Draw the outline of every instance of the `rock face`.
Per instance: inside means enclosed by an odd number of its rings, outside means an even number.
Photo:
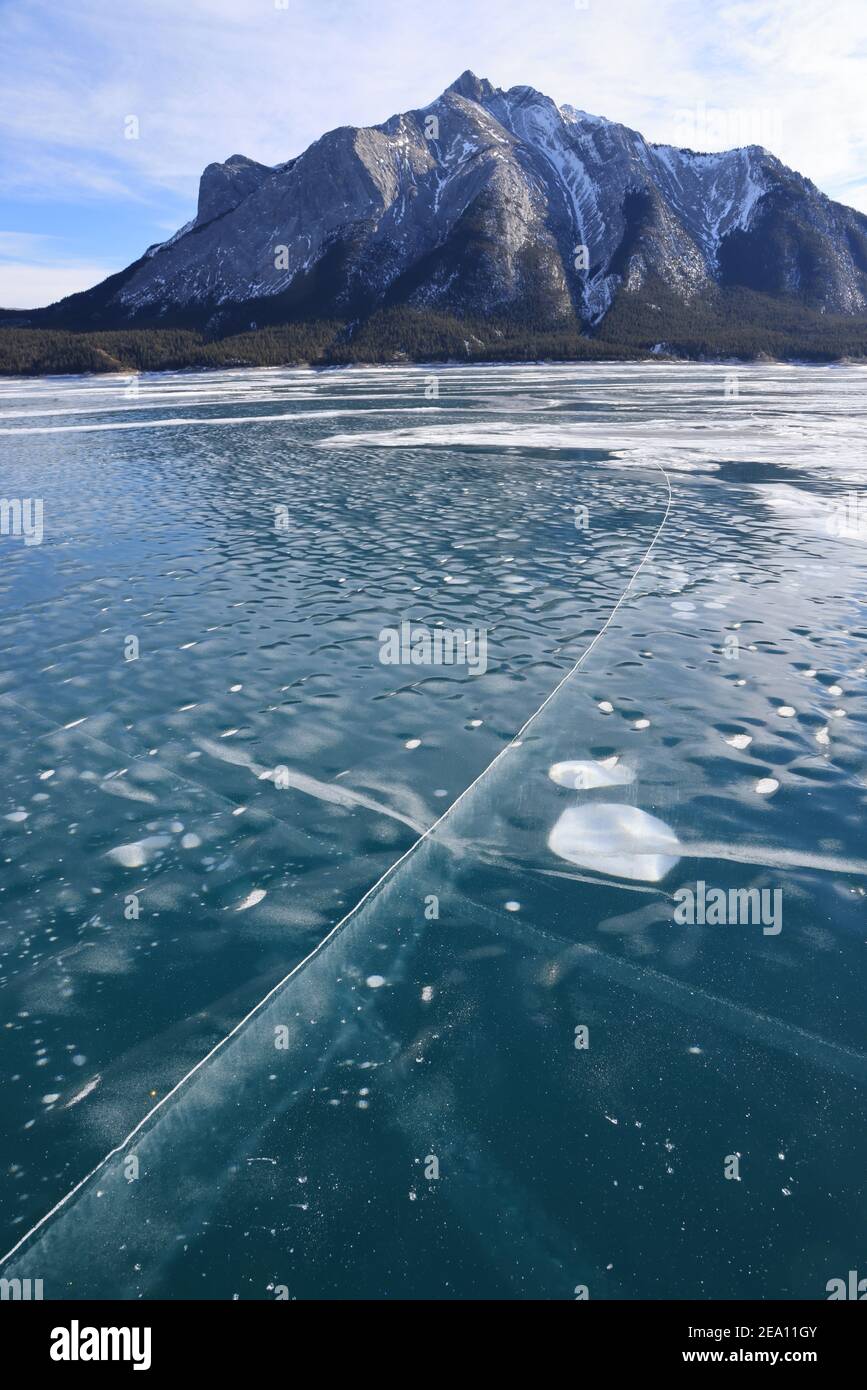
[[[269,166],[260,164],[241,155],[233,155],[223,163],[214,163],[206,167],[200,181],[197,214],[194,225],[200,226],[232,210],[257,189],[273,171]]]
[[[342,127],[325,135],[297,158],[272,169],[239,155],[204,170],[195,220],[111,281],[45,312],[80,327],[135,323],[190,323],[216,328],[302,317],[362,318],[381,306],[405,304],[461,315],[507,314],[550,327],[577,321],[589,330],[600,323],[621,290],[663,289],[687,307],[716,287],[746,287],[827,313],[860,314],[867,308],[867,218],[827,198],[758,145],[709,155],[650,143],[627,127],[554,102],[529,86],[502,91],[467,71],[432,104],[369,128]]]

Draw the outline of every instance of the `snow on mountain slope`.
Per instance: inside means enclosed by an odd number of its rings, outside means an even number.
[[[105,287],[90,292],[96,322],[194,320],[215,328],[250,304],[251,319],[271,313],[358,317],[392,302],[465,313],[528,315],[538,323],[599,323],[622,288],[638,292],[651,279],[688,305],[715,285],[744,287],[795,298],[823,312],[858,313],[867,306],[867,218],[824,197],[814,186],[757,146],[708,155],[651,143],[621,124],[563,105],[525,85],[502,91],[467,71],[432,104],[369,128],[343,127],[329,132],[299,156],[272,169],[238,154],[204,170],[196,219]],[[76,298],[76,313],[87,322],[87,294]]]

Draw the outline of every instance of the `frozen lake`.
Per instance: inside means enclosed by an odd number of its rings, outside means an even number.
[[[864,1178],[867,691],[867,369],[633,365],[249,371],[0,381],[2,557],[0,972],[4,1097],[0,1142],[3,1273],[44,1279],[46,1297],[818,1298],[855,1264]]]

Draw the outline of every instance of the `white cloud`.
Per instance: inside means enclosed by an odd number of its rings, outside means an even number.
[[[43,307],[76,292],[90,288],[114,272],[116,268],[82,262],[52,266],[36,263],[0,263],[0,307],[7,309],[29,309]]]
[[[203,165],[238,151],[270,163],[286,159],[338,124],[367,124],[432,99],[467,66],[502,86],[526,82],[579,107],[623,121],[655,140],[676,140],[685,110],[755,113],[780,138],[775,152],[833,196],[863,177],[866,148],[861,116],[867,77],[867,6],[856,0],[722,0],[590,0],[585,10],[570,0],[535,0],[532,6],[484,0],[289,0],[285,10],[268,0],[153,0],[145,6],[118,6],[113,0],[7,0],[1,127],[10,150],[0,174],[8,189],[67,188],[82,196],[133,197],[163,189],[192,201]],[[132,114],[140,120],[140,139],[124,139],[124,119]]]
[[[58,239],[50,235],[0,231],[0,308],[11,309],[40,307],[53,303],[69,294],[91,287],[113,272],[113,267],[81,261],[64,260],[58,254]]]

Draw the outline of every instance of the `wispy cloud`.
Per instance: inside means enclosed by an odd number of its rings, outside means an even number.
[[[63,198],[92,203],[147,202],[152,209],[192,211],[199,174],[206,163],[239,151],[271,164],[287,158],[336,125],[370,123],[432,99],[467,66],[502,86],[528,82],[561,101],[623,121],[655,140],[681,142],[684,129],[695,128],[704,148],[722,148],[750,120],[776,136],[774,152],[829,193],[864,207],[866,136],[861,115],[867,78],[867,6],[856,0],[720,0],[586,0],[536,0],[530,7],[488,0],[286,0],[150,0],[140,6],[120,6],[113,0],[6,0],[0,131],[4,145],[0,189],[30,206],[28,225],[40,226],[36,202]],[[140,246],[155,238],[149,221]]]
[[[64,259],[61,239],[51,235],[0,231],[0,307],[7,309],[40,307],[57,301],[67,295],[94,285],[111,273],[111,269],[99,263]]]
[[[29,309],[47,306],[67,296],[97,284],[113,273],[116,267],[84,262],[54,264],[0,261],[0,307],[7,309]]]

